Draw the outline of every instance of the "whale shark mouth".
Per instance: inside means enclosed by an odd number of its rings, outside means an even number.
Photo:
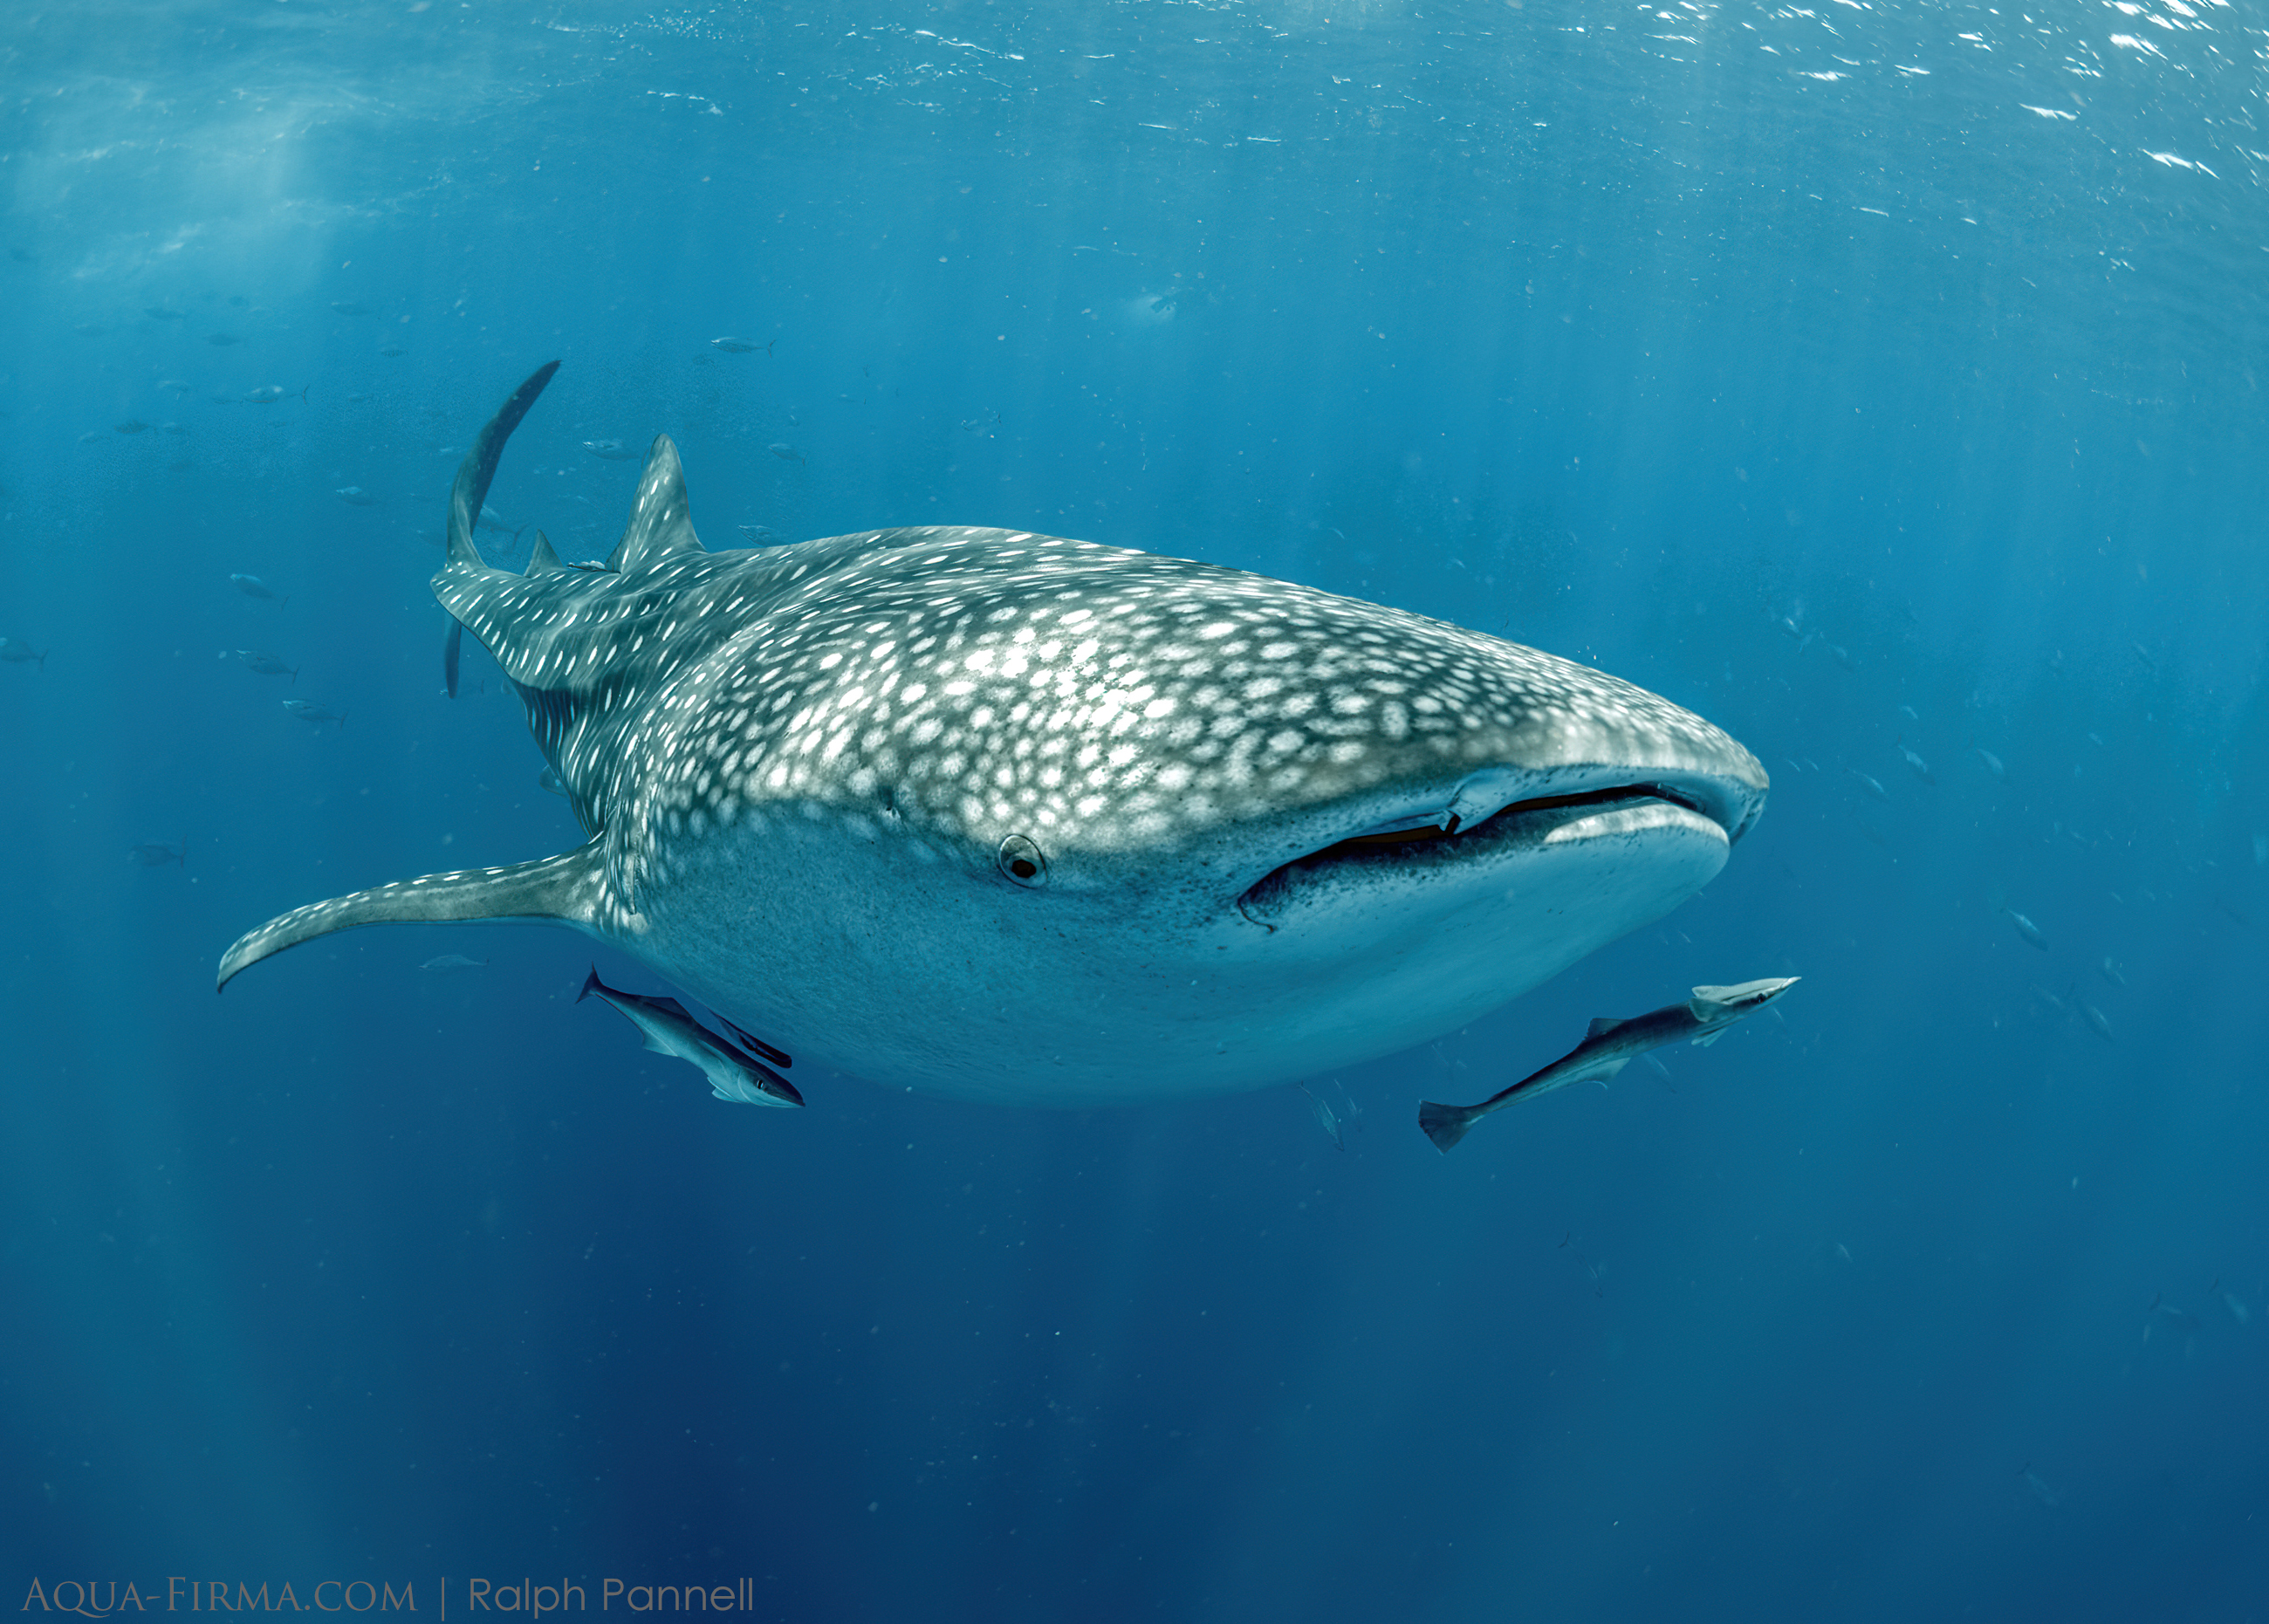
[[[1514,845],[1532,845],[1552,831],[1599,814],[1658,804],[1679,808],[1718,827],[1730,845],[1746,832],[1753,816],[1732,823],[1713,795],[1673,783],[1652,781],[1510,801],[1470,822],[1453,808],[1348,836],[1279,866],[1250,887],[1237,901],[1240,912],[1268,911],[1295,889],[1416,864],[1430,867],[1480,861]]]

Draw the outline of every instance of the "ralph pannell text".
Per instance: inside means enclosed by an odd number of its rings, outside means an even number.
[[[20,1611],[72,1613],[101,1620],[128,1612],[146,1613],[417,1613],[421,1610],[412,1582],[325,1579],[304,1589],[291,1582],[248,1582],[168,1577],[162,1585],[144,1588],[131,1581],[53,1579],[33,1576]],[[454,1581],[460,1614],[497,1613],[536,1615],[562,1611],[588,1612],[594,1592],[601,1612],[653,1613],[728,1613],[753,1610],[756,1582],[750,1577],[710,1586],[632,1583],[610,1577],[587,1583],[564,1578],[555,1583],[526,1578],[506,1582],[474,1577]],[[427,1597],[438,1624],[447,1620],[453,1581],[445,1576],[428,1585]]]

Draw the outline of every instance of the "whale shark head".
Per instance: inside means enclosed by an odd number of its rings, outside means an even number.
[[[437,596],[499,660],[591,842],[543,863],[402,882],[285,915],[232,949],[222,978],[291,942],[351,924],[413,919],[553,918],[620,945],[743,1027],[872,1081],[1009,1102],[1078,1104],[1260,1087],[1390,1052],[1458,1028],[1675,905],[1713,877],[1762,810],[1768,782],[1755,758],[1718,728],[1660,698],[1577,663],[1420,616],[1205,564],[1020,531],[923,527],[712,554],[694,537],[675,447],[656,440],[624,540],[603,567],[565,566],[539,536],[526,576],[488,570],[470,542],[486,474],[549,369],[516,395],[466,460]]]

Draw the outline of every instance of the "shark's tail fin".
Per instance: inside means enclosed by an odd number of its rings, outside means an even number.
[[[472,535],[506,442],[557,371],[560,363],[553,360],[529,375],[484,427],[458,468],[451,496],[447,524],[447,565],[485,568]]]
[[[447,697],[455,699],[458,694],[462,624],[452,616],[448,624],[443,653],[443,670]]]
[[[1438,1149],[1445,1154],[1462,1140],[1480,1114],[1471,1107],[1446,1105],[1432,1102],[1422,1102],[1419,1110],[1418,1124]]]

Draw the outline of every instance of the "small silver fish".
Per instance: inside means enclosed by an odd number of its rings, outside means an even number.
[[[368,308],[354,301],[332,301],[329,306],[335,312],[342,315],[352,317],[369,314]]]
[[[270,385],[258,388],[246,393],[241,398],[246,403],[261,404],[273,404],[292,393],[282,386]],[[307,395],[308,385],[298,393],[304,402]]]
[[[144,432],[150,425],[139,419],[129,419],[113,425],[115,432],[122,435],[135,435]]]
[[[2025,915],[2004,906],[2001,910],[2009,919],[2019,934],[2029,945],[2044,951],[2049,950],[2049,943],[2044,934],[2036,925]]]
[[[1307,1098],[1317,1122],[1337,1149],[1344,1152],[1345,1147],[1339,1119],[1329,1104],[1302,1083],[1296,1083],[1296,1087]]]
[[[802,1107],[803,1097],[787,1079],[759,1060],[705,1029],[675,999],[650,997],[610,988],[602,983],[593,968],[576,1001],[595,994],[627,1018],[640,1032],[647,1050],[691,1062],[709,1081],[715,1097],[735,1103],[778,1107]]]
[[[760,524],[743,524],[735,527],[752,547],[762,547],[779,544],[782,538],[769,528]]]
[[[806,460],[794,446],[785,443],[775,443],[767,447],[772,454],[783,460],[802,463]]]
[[[268,675],[288,675],[295,682],[299,668],[287,666],[278,658],[262,652],[240,649],[234,651],[237,660],[248,669],[256,674]]]
[[[439,973],[485,967],[489,961],[483,959],[474,959],[460,954],[450,953],[442,955],[425,962],[418,967],[423,971]]]
[[[170,843],[140,843],[130,847],[127,854],[129,861],[145,867],[158,867],[172,862],[186,867],[186,841]]]
[[[602,460],[617,461],[638,459],[642,454],[633,450],[625,449],[619,439],[610,439],[583,442],[584,448],[592,455]]]
[[[1991,752],[1980,747],[1973,745],[1970,752],[1977,757],[1994,779],[2000,780],[2006,779],[2006,769],[2000,759]]]
[[[771,346],[736,337],[726,336],[713,339],[710,342],[713,348],[729,353],[749,353],[762,350],[769,353]]]
[[[2163,1300],[2162,1294],[2155,1293],[2147,1312],[2143,1338],[2147,1340],[2154,1325],[2163,1321],[2189,1334],[2195,1334],[2200,1328],[2200,1323],[2196,1317]]]
[[[295,699],[286,699],[281,704],[291,714],[312,725],[319,726],[327,722],[336,722],[343,732],[346,712],[336,712],[319,703]]]
[[[397,358],[407,352],[402,346],[389,342],[379,347],[376,353],[381,357],[390,358]]]
[[[350,506],[366,507],[376,505],[380,498],[363,491],[359,486],[351,485],[336,490],[334,493],[340,500]]]
[[[280,607],[288,602],[288,594],[280,597],[258,577],[251,574],[232,572],[229,578],[241,593],[256,599],[277,602]]]

